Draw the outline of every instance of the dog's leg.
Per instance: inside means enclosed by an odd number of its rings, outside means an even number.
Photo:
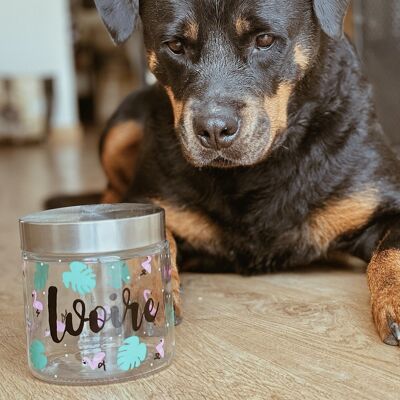
[[[103,146],[102,159],[105,171],[109,179],[108,187],[103,196],[102,203],[114,203],[122,201],[128,190],[130,182],[132,182],[135,169],[135,163],[137,160],[138,147],[143,134],[140,130],[140,125],[131,121],[124,124],[115,126],[109,134]],[[180,322],[182,318],[182,307],[180,295],[180,280],[177,265],[177,248],[175,240],[171,232],[167,229],[167,240],[169,241],[171,257],[171,273],[173,297],[176,323]],[[120,140],[115,139],[120,138]]]
[[[368,281],[371,293],[372,312],[375,324],[382,340],[387,344],[396,346],[400,344],[400,225],[400,221],[397,221],[385,234],[374,254],[368,268]]]
[[[117,122],[110,124],[109,129],[105,133],[102,141],[101,150],[101,160],[108,179],[108,185],[103,195],[102,200],[103,203],[116,203],[124,200],[135,177],[141,145],[144,135],[144,126],[135,115],[125,115],[121,106],[122,111],[117,111]],[[171,276],[176,322],[179,323],[182,318],[182,306],[180,296],[180,280],[176,261],[177,255],[177,248],[175,240],[171,232],[167,230],[167,239],[170,245],[172,274]],[[136,103],[129,102],[129,109],[133,109],[137,111],[145,106],[142,104],[136,107]]]
[[[170,248],[171,268],[172,293],[173,297],[175,314],[175,323],[178,324],[182,321],[182,306],[180,292],[181,289],[180,284],[180,280],[179,273],[177,265],[177,247],[176,242],[173,235],[171,231],[167,229],[167,239],[169,243]]]
[[[106,190],[103,195],[102,203],[114,203],[122,201],[128,191],[133,179],[138,158],[139,148],[143,138],[144,128],[142,124],[132,119],[117,123],[108,130],[104,136],[101,148],[101,160],[103,167],[108,179],[108,185]]]

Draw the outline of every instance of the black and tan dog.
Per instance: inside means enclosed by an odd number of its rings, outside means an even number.
[[[223,267],[244,274],[258,274],[311,263],[335,251],[346,252],[369,262],[368,279],[371,292],[373,317],[382,340],[389,345],[399,345],[400,336],[400,164],[385,143],[371,98],[371,88],[360,71],[360,64],[353,48],[341,32],[348,0],[140,0],[96,0],[101,15],[114,40],[119,43],[130,36],[140,15],[142,21],[150,69],[158,79],[158,84],[127,97],[109,123],[102,142],[101,158],[110,183],[104,201],[111,202],[147,199],[165,208],[172,252],[176,256],[177,242],[182,265],[191,268],[204,264],[211,270]],[[176,310],[180,313],[178,269],[174,263],[174,292]]]

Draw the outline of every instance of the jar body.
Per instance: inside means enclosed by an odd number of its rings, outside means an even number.
[[[30,369],[35,376],[46,381],[61,384],[91,384],[121,381],[135,378],[152,373],[170,364],[174,351],[174,315],[171,282],[171,271],[168,242],[164,241],[159,244],[136,250],[119,253],[85,256],[62,255],[47,257],[31,253],[23,253],[23,267],[28,357]]]

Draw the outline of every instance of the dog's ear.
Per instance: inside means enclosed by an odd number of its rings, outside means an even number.
[[[136,26],[136,24],[139,14],[139,0],[94,0],[97,8],[105,25],[113,40],[116,44],[120,44],[126,41],[132,34]]]
[[[324,32],[329,36],[336,39],[340,39],[343,34],[343,30],[344,20],[349,3],[349,0],[313,0],[314,11],[321,27]]]

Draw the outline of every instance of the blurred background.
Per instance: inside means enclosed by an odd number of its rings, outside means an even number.
[[[106,183],[98,160],[97,145],[103,126],[121,101],[129,92],[151,82],[153,78],[147,71],[140,31],[120,48],[113,45],[98,16],[92,0],[30,0],[28,7],[26,0],[0,0],[0,176],[3,183],[8,181],[7,188],[14,188],[26,182],[30,198],[38,201],[26,202],[23,211],[40,208],[47,197],[60,193],[73,194],[82,192],[101,191]],[[365,72],[373,84],[379,116],[385,131],[394,146],[400,145],[400,81],[398,72],[400,68],[400,0],[353,0],[346,21],[346,32],[354,42],[363,61]],[[8,196],[15,206],[15,194]]]
[[[94,132],[98,132],[126,94],[151,80],[146,71],[140,32],[123,46],[118,48],[113,45],[103,27],[97,14],[92,0],[31,0],[28,7],[25,0],[0,0],[1,9],[0,20],[0,142],[24,143],[42,142],[50,138],[63,141],[81,138]],[[400,80],[397,75],[400,67],[400,0],[387,0],[380,2],[373,0],[354,0],[346,22],[346,31],[355,43],[364,63],[366,73],[374,85],[379,114],[386,133],[395,144],[400,144],[398,129],[400,125]]]
[[[25,0],[0,0],[0,138],[2,142],[40,142],[51,136],[55,139],[75,139],[103,125],[125,95],[144,84],[145,72],[142,44],[139,33],[125,45],[118,48],[114,46],[103,27],[97,14],[92,0],[31,0],[28,7]]]

